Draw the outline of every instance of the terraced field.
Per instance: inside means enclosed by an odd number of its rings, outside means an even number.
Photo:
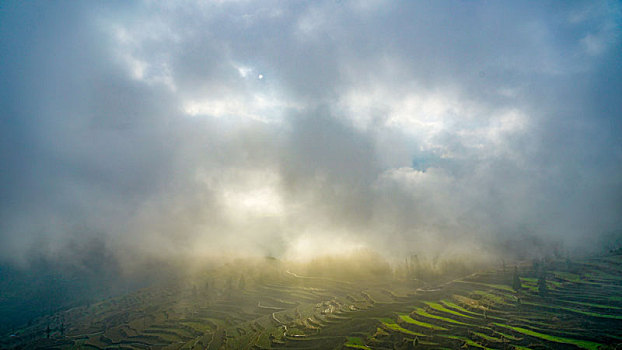
[[[431,284],[405,279],[392,278],[346,281],[298,275],[275,261],[268,274],[258,274],[239,268],[211,272],[204,277],[190,282],[149,288],[128,295],[65,311],[36,320],[32,325],[2,338],[1,348],[168,349],[441,349],[471,348],[488,349],[613,349],[622,344],[622,256],[609,256],[580,261],[552,261],[521,265],[517,272],[522,287],[513,290],[514,269],[482,272],[444,283]]]

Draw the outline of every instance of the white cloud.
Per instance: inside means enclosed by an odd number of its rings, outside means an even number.
[[[229,117],[238,118],[246,118],[267,123],[282,123],[285,114],[299,108],[295,105],[283,100],[276,96],[258,93],[251,95],[235,95],[231,94],[218,98],[212,98],[208,97],[200,100],[189,100],[183,103],[183,112],[189,116],[207,116],[219,118]]]
[[[6,123],[0,141],[8,151],[1,193],[8,221],[0,225],[2,254],[20,255],[49,222],[50,237],[82,239],[70,223],[79,222],[120,245],[149,241],[154,254],[202,242],[204,247],[244,240],[250,250],[267,251],[258,242],[275,242],[274,255],[291,249],[321,251],[328,235],[344,247],[357,246],[354,242],[406,242],[399,252],[415,248],[415,242],[443,241],[458,245],[475,242],[493,245],[524,227],[545,237],[582,237],[587,232],[619,229],[619,184],[619,87],[620,25],[619,6],[615,1],[586,11],[584,4],[565,4],[558,9],[517,3],[367,2],[332,1],[264,3],[244,2],[151,2],[126,5],[112,3],[31,22],[38,30],[22,29],[21,16],[4,16],[12,23],[2,37],[7,47],[1,54],[11,78],[2,81],[10,117],[19,121]],[[75,186],[87,188],[81,196],[65,188]],[[571,194],[578,191],[592,202],[582,202]],[[430,243],[430,252],[448,251]],[[497,234],[484,241],[481,231]],[[12,249],[13,239],[21,249]]]
[[[253,71],[253,69],[249,67],[245,66],[238,66],[237,69],[239,73],[242,78],[247,78]]]

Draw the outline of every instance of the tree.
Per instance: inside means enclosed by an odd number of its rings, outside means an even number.
[[[517,266],[514,266],[513,279],[512,287],[515,291],[519,291],[522,288]]]
[[[239,281],[239,285],[238,286],[240,290],[244,290],[245,288],[245,279],[243,274],[242,274]]]
[[[538,279],[538,289],[540,296],[546,296],[548,293],[548,288],[546,282],[545,274],[543,272]]]
[[[540,270],[540,262],[536,259],[534,259],[532,265],[533,272],[534,274],[538,274]]]
[[[209,296],[209,289],[210,283],[208,279],[207,282],[206,280],[203,288],[202,291],[201,290],[203,296],[205,297]]]
[[[224,289],[228,290],[232,290],[233,288],[233,282],[231,277],[229,277],[226,282],[226,288]]]

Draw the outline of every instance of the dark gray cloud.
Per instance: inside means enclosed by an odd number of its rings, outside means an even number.
[[[0,257],[5,261],[28,262],[39,255],[71,261],[77,247],[103,245],[124,267],[143,260],[201,256],[220,253],[267,254],[289,257],[370,246],[396,258],[409,253],[493,255],[525,236],[533,242],[552,242],[570,249],[595,247],[600,236],[621,230],[622,194],[622,119],[621,10],[618,2],[578,3],[503,3],[471,2],[402,4],[380,1],[326,1],[309,3],[225,1],[205,3],[6,3],[0,9],[0,105],[2,110],[0,136]]]

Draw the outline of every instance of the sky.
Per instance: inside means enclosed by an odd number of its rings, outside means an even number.
[[[196,258],[221,255],[251,255],[303,260],[360,249],[372,249],[398,260],[411,254],[433,257],[493,257],[505,254],[518,257],[546,253],[552,246],[564,252],[595,250],[622,233],[622,7],[619,1],[347,1],[236,1],[1,2],[0,14],[0,262],[25,266],[39,258],[89,265],[93,251],[124,266],[137,266],[153,259]]]

